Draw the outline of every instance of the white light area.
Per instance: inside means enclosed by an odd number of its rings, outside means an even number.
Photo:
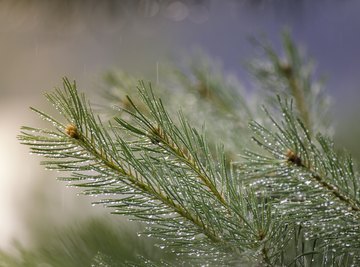
[[[23,98],[19,96],[5,101],[0,101],[0,249],[16,253],[13,241],[19,242],[26,247],[32,245],[37,233],[34,229],[38,228],[50,231],[54,229],[95,216],[102,216],[110,211],[100,206],[92,207],[91,202],[94,198],[77,195],[82,190],[67,187],[65,182],[56,181],[56,176],[61,174],[54,171],[46,171],[40,163],[44,158],[29,154],[29,147],[21,144],[17,137],[20,133],[20,127],[23,125],[38,126],[42,127],[42,121],[34,113],[29,110],[28,106],[38,102],[37,97]],[[49,127],[46,123],[43,127]]]
[[[0,110],[0,183],[0,248],[9,248],[13,239],[24,235],[24,230],[17,210],[26,189],[30,186],[31,182],[30,177],[33,177],[38,168],[36,164],[34,166],[34,160],[29,160],[27,149],[19,143],[16,137],[20,132],[19,121],[24,119],[18,109],[17,103],[9,103],[6,105],[2,104]]]

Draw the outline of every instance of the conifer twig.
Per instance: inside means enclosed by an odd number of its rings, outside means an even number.
[[[159,239],[160,246],[177,254],[178,265],[201,264],[220,266],[254,265],[259,266],[355,266],[360,264],[360,180],[356,165],[348,154],[337,149],[330,138],[318,133],[327,127],[322,118],[326,117],[327,100],[312,77],[308,62],[304,61],[288,34],[284,36],[285,59],[280,58],[270,46],[264,46],[268,61],[255,64],[253,69],[258,81],[266,91],[266,98],[262,98],[262,91],[255,100],[265,99],[265,113],[261,115],[249,109],[247,103],[240,107],[245,100],[224,77],[205,64],[200,64],[191,69],[193,76],[179,75],[186,93],[195,91],[195,108],[180,112],[171,105],[170,110],[164,107],[162,100],[156,97],[151,85],[140,82],[138,88],[139,97],[116,98],[123,106],[114,118],[105,123],[102,117],[95,115],[87,100],[68,79],[63,79],[64,88],[45,95],[63,117],[59,120],[35,108],[31,109],[52,126],[50,130],[23,126],[19,140],[30,147],[30,152],[46,157],[42,164],[49,169],[63,172],[61,179],[83,189],[84,194],[96,195],[102,200],[94,202],[111,208],[113,214],[124,215],[148,225],[142,233]],[[210,114],[211,129],[201,131],[191,125],[191,121],[198,123],[197,110],[203,109]],[[242,144],[248,146],[241,161],[235,164],[225,155],[237,153]],[[120,76],[126,80],[110,81],[125,89],[133,84],[132,78]],[[257,118],[246,131],[240,124],[251,117]],[[255,146],[249,146],[246,137],[251,132]],[[216,143],[226,135],[227,146]],[[105,262],[100,254],[96,259],[97,263]],[[232,90],[223,94],[222,86]],[[143,264],[157,265],[145,259]],[[230,126],[233,121],[237,126]]]
[[[132,124],[120,118],[115,118],[116,126],[112,122],[106,127],[100,118],[94,115],[84,96],[78,93],[76,86],[65,79],[63,91],[58,89],[53,94],[47,94],[47,98],[68,121],[64,124],[35,108],[34,111],[54,125],[55,130],[46,130],[24,127],[19,139],[36,153],[50,159],[43,162],[49,169],[71,172],[71,176],[61,178],[70,181],[77,181],[71,185],[85,188],[85,194],[115,194],[115,198],[105,199],[98,202],[115,209],[114,214],[131,215],[139,220],[152,223],[147,231],[156,237],[167,238],[167,245],[177,252],[190,255],[195,251],[201,255],[228,263],[248,249],[256,249],[263,247],[264,261],[272,262],[270,255],[278,250],[268,250],[267,243],[273,239],[278,241],[283,234],[281,220],[273,225],[278,227],[275,232],[269,230],[273,216],[268,205],[260,206],[261,200],[243,190],[238,191],[237,180],[231,177],[223,154],[219,154],[220,165],[211,154],[205,139],[200,133],[189,125],[184,116],[180,115],[180,127],[176,125],[167,113],[160,100],[155,99],[151,89],[146,89],[144,83],[140,84],[140,93],[145,105],[149,108],[148,117],[138,110],[130,98],[128,99],[133,111],[127,111],[132,118]],[[124,133],[131,134],[132,138],[124,139]],[[261,221],[250,221],[251,217],[258,217]],[[216,253],[208,253],[217,249]]]
[[[353,240],[360,237],[360,231],[357,221],[360,215],[359,201],[356,197],[359,180],[353,171],[351,159],[346,156],[344,158],[336,154],[329,140],[318,134],[315,143],[304,124],[293,114],[292,105],[278,98],[283,116],[283,121],[279,122],[269,115],[278,132],[273,132],[254,122],[251,126],[254,132],[254,141],[270,154],[270,157],[256,153],[248,153],[246,157],[250,161],[242,166],[244,175],[252,182],[249,184],[259,189],[259,184],[268,185],[268,192],[270,200],[287,216],[290,221],[296,221],[304,226],[306,230],[310,232],[310,237],[316,239],[321,238],[325,240],[327,245],[349,253],[357,253],[359,244]],[[352,232],[351,239],[346,229],[357,229]],[[338,227],[345,230],[339,232]],[[333,239],[335,233],[337,238]]]

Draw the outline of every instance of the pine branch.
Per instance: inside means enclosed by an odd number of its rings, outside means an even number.
[[[150,99],[147,94],[142,93],[142,98],[149,108],[153,118],[157,126],[152,125],[150,120],[143,116],[139,122],[146,122],[147,132],[148,132],[147,136],[153,144],[158,145],[163,149],[167,151],[177,158],[182,163],[186,164],[191,170],[197,174],[200,180],[216,197],[222,205],[227,206],[226,202],[221,194],[218,190],[216,184],[218,179],[215,175],[215,168],[210,161],[206,162],[207,166],[204,165],[198,155],[200,152],[203,156],[209,153],[209,149],[204,140],[198,132],[187,123],[183,115],[180,114],[180,121],[184,135],[182,134],[180,129],[175,126],[175,124],[168,115],[162,104],[161,100],[157,101],[151,91],[149,93]],[[135,129],[124,121],[120,119],[116,119],[121,125],[129,127],[134,133],[140,133],[142,130]],[[129,101],[134,109],[141,115],[140,112],[130,98]],[[141,92],[145,92],[146,89],[144,83],[141,83]],[[205,170],[211,168],[208,174]],[[222,166],[225,168],[228,166]]]
[[[199,96],[199,100],[212,106],[217,113],[226,117],[231,116],[234,122],[245,124],[253,115],[253,113],[247,102],[240,84],[234,79],[230,75],[226,75],[223,70],[220,63],[212,59],[200,51],[189,60],[189,67],[182,72],[177,68],[172,68],[173,75],[178,79],[184,89]]]
[[[44,130],[24,126],[22,134],[19,138],[23,143],[30,146],[32,152],[50,159],[43,162],[47,168],[72,173],[70,177],[61,177],[74,185],[83,188],[85,194],[105,196],[104,200],[96,202],[115,209],[114,214],[130,215],[134,219],[146,222],[149,226],[145,234],[166,240],[166,246],[171,248],[174,252],[190,256],[197,255],[216,260],[220,265],[237,261],[245,251],[258,251],[265,265],[272,266],[281,247],[287,242],[287,232],[282,232],[285,226],[281,220],[274,221],[275,214],[265,202],[242,188],[239,178],[231,170],[220,147],[216,158],[210,151],[205,137],[189,125],[183,115],[179,114],[179,126],[172,120],[164,108],[161,100],[156,99],[151,90],[141,83],[139,90],[143,103],[148,109],[148,117],[128,98],[132,111],[125,111],[132,117],[131,124],[123,119],[117,118],[107,126],[92,111],[83,95],[78,93],[76,85],[64,79],[64,90],[57,89],[55,93],[47,94],[47,98],[66,119],[64,124],[36,109],[32,109],[54,126],[54,130]],[[271,242],[278,242],[279,246],[271,248]],[[115,197],[106,198],[110,194]],[[130,135],[128,139],[123,138]]]
[[[166,99],[165,106],[171,117],[177,117],[178,109],[181,108],[184,115],[194,127],[200,121],[204,126],[208,142],[212,153],[216,151],[215,147],[219,136],[223,137],[224,149],[228,162],[233,161],[238,159],[237,153],[244,146],[244,142],[248,137],[249,132],[247,125],[249,120],[253,115],[253,109],[246,100],[245,95],[240,84],[234,76],[227,75],[221,68],[219,63],[211,59],[203,53],[193,55],[183,69],[178,66],[170,65],[166,65],[162,71],[162,79],[161,83],[157,84],[155,93],[159,98]],[[138,85],[137,79],[120,71],[112,71],[106,75],[106,100],[127,110],[135,111],[125,96],[127,93],[137,107],[143,114],[148,115],[147,110],[143,102],[139,100],[133,89]],[[116,115],[128,120],[129,116],[120,108]],[[107,113],[113,113],[113,111],[108,111],[109,106],[107,101]],[[169,94],[168,88],[171,88],[171,94]]]
[[[262,60],[253,60],[249,65],[249,69],[254,76],[260,88],[267,92],[268,102],[270,106],[276,105],[276,95],[280,94],[284,97],[291,96],[294,100],[294,111],[298,112],[299,116],[310,133],[320,131],[328,131],[330,126],[329,113],[330,98],[324,92],[321,80],[317,80],[314,74],[313,68],[313,63],[302,54],[296,46],[288,32],[284,32],[282,40],[283,49],[285,53],[281,57],[268,43],[254,40],[254,43],[261,47],[265,54],[266,61]]]
[[[62,115],[65,123],[45,113],[33,108],[35,112],[52,125],[51,131],[24,126],[19,138],[23,144],[29,145],[32,152],[47,158],[42,163],[49,169],[63,171],[61,179],[83,189],[85,194],[100,196],[101,200],[96,202],[112,209],[112,213],[126,216],[146,224],[146,229],[142,234],[158,238],[160,248],[168,248],[179,256],[179,265],[200,264],[219,266],[245,265],[266,266],[347,266],[360,264],[360,206],[359,175],[350,155],[337,149],[329,138],[317,133],[329,127],[322,119],[327,116],[328,100],[313,77],[308,62],[304,60],[288,35],[284,35],[285,60],[278,56],[270,46],[263,45],[269,61],[253,64],[254,73],[261,85],[267,89],[265,116],[260,116],[246,105],[238,105],[246,100],[223,77],[218,69],[214,71],[206,61],[192,67],[193,78],[180,72],[176,74],[182,85],[181,93],[196,95],[195,107],[180,112],[175,105],[178,95],[174,94],[166,108],[161,99],[156,97],[150,85],[140,82],[138,88],[139,97],[109,95],[121,105],[117,110],[116,117],[105,123],[103,118],[95,115],[84,95],[78,92],[75,85],[64,79],[64,89],[45,95]],[[135,81],[131,77],[120,76],[120,81],[111,77],[110,82],[128,92]],[[198,122],[202,109],[209,112],[210,128],[194,128],[191,122]],[[258,119],[250,124],[256,149],[246,143],[249,132],[239,125],[251,117]],[[245,144],[250,148],[244,155],[244,160],[234,165],[229,158]],[[106,257],[100,254],[94,260],[98,263],[107,262]],[[219,145],[217,140],[225,137],[226,145]],[[224,86],[231,91],[227,94],[222,92]],[[276,99],[274,91],[280,94]],[[262,100],[261,94],[256,100]]]
[[[244,175],[249,179],[250,185],[267,192],[271,200],[282,212],[289,221],[297,222],[306,228],[305,238],[314,239],[321,238],[326,246],[343,255],[343,253],[359,253],[360,229],[358,223],[360,215],[359,184],[360,180],[354,170],[353,163],[349,155],[336,153],[330,140],[318,134],[314,141],[302,122],[294,114],[291,103],[278,99],[284,119],[279,123],[269,115],[276,128],[276,133],[254,122],[251,126],[254,133],[254,141],[270,154],[267,156],[249,152],[245,158],[249,161],[242,166]]]
[[[153,197],[161,202],[166,206],[170,208],[193,223],[207,236],[214,241],[219,241],[217,237],[213,235],[199,219],[183,206],[173,201],[166,195],[151,183],[148,184],[144,182],[148,179],[142,176],[137,170],[139,162],[132,162],[134,166],[122,166],[121,161],[125,159],[124,155],[120,155],[117,146],[112,140],[99,121],[97,122],[94,116],[88,108],[83,105],[81,98],[77,94],[75,87],[66,80],[64,82],[67,90],[65,95],[59,92],[47,97],[66,115],[75,121],[64,128],[65,133],[69,136],[61,136],[55,132],[48,132],[56,137],[53,139],[46,138],[42,139],[43,143],[40,148],[33,148],[33,152],[51,157],[53,152],[60,153],[55,157],[73,157],[81,162],[91,160],[92,164],[80,166],[80,170],[93,170],[100,171],[97,165],[106,166],[107,170],[101,170],[102,173],[107,172],[113,175],[126,179],[126,184],[131,185],[141,192]],[[71,163],[63,162],[46,162],[50,166],[56,164],[60,170],[76,169],[79,168]],[[37,136],[33,136],[26,134],[21,139],[27,143],[33,145],[39,141]],[[74,151],[69,152],[65,150],[63,155],[60,149],[64,149],[64,144],[70,143]],[[124,152],[131,157],[131,151],[123,141],[121,145]],[[93,182],[85,186],[97,186],[98,182]],[[105,182],[113,183],[114,179],[106,179]],[[52,147],[60,143],[62,147]],[[57,127],[62,124],[56,122]],[[91,153],[91,155],[85,155],[86,152]],[[82,187],[86,184],[78,184]],[[68,103],[74,105],[69,107]],[[51,149],[47,145],[52,145]],[[101,181],[102,186],[105,181]],[[62,130],[58,128],[59,133]],[[66,163],[71,165],[67,167]],[[46,118],[51,119],[47,115]],[[34,128],[30,130],[36,131]],[[39,113],[43,116],[45,114]]]

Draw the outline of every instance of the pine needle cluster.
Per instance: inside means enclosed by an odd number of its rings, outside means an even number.
[[[50,123],[51,129],[23,127],[19,140],[30,147],[31,152],[46,158],[43,162],[46,168],[64,173],[59,179],[70,182],[72,186],[83,188],[83,193],[98,196],[101,200],[94,203],[109,207],[113,214],[125,215],[131,220],[143,222],[147,228],[141,235],[155,237],[159,247],[174,253],[176,260],[170,262],[142,259],[146,266],[356,266],[360,264],[360,180],[356,163],[347,152],[338,149],[330,138],[331,124],[329,113],[329,98],[313,75],[311,64],[299,51],[288,34],[283,34],[284,55],[279,55],[267,44],[259,43],[265,56],[250,62],[249,67],[258,88],[251,96],[246,94],[235,80],[223,74],[221,69],[203,56],[190,66],[190,70],[174,70],[168,79],[153,89],[151,83],[139,82],[136,86],[134,78],[116,71],[107,75],[107,98],[116,106],[113,111],[114,117],[109,120],[95,113],[84,94],[78,91],[76,83],[64,78],[63,87],[45,96],[62,116],[62,121],[35,108],[31,109]],[[206,123],[199,127],[199,121]]]

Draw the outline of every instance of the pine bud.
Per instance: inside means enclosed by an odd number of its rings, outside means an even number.
[[[286,153],[287,161],[292,163],[298,166],[301,166],[302,165],[302,161],[300,157],[295,153],[292,150],[288,149]]]
[[[72,138],[77,139],[79,139],[80,136],[78,132],[77,128],[74,124],[70,124],[68,125],[67,125],[65,129],[65,133]]]
[[[282,72],[287,78],[292,77],[293,73],[293,71],[292,67],[289,63],[283,62],[284,63],[280,63],[280,69]]]

